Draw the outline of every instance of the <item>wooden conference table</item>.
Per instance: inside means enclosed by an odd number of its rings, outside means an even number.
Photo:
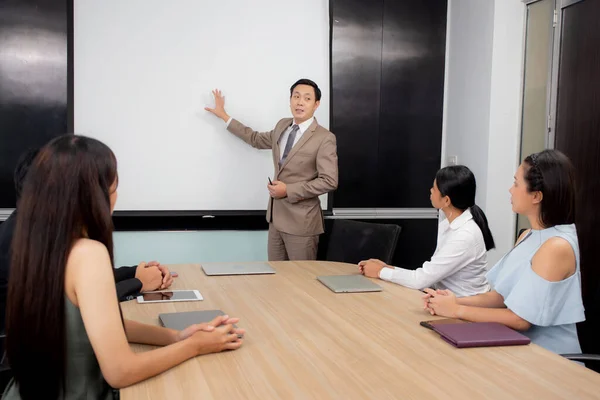
[[[277,273],[272,275],[206,277],[199,265],[175,265],[170,268],[180,274],[174,282],[172,289],[199,289],[204,301],[157,304],[138,304],[135,300],[121,304],[125,318],[158,325],[158,313],[219,308],[229,315],[242,318],[238,326],[246,329],[245,343],[239,350],[196,357],[154,378],[121,390],[121,399],[496,399],[577,399],[600,398],[600,375],[535,345],[508,347],[456,349],[441,339],[436,333],[420,326],[419,321],[435,319],[423,310],[420,292],[378,280],[384,291],[372,293],[335,294],[315,279],[319,275],[348,274],[358,272],[355,265],[315,261],[311,262],[271,262]],[[152,346],[132,345],[135,352],[148,350]]]

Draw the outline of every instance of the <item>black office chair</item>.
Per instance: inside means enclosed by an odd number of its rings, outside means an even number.
[[[3,393],[10,380],[12,379],[12,372],[8,363],[6,356],[5,350],[6,334],[0,334],[0,353],[1,357],[0,362],[0,393]]]
[[[586,311],[588,322],[585,326],[586,330],[589,330],[586,335],[595,340],[600,332],[600,284],[599,284],[594,294],[591,307]],[[584,362],[587,367],[595,371],[600,373],[600,354],[590,354],[583,353],[579,354],[562,354],[562,356],[570,360]],[[598,349],[600,347],[595,344],[593,351]]]
[[[336,261],[356,264],[362,260],[373,258],[379,259],[388,264],[391,264],[401,230],[400,226],[393,224],[384,224],[370,223],[348,220],[338,219],[333,222],[333,226],[327,249],[326,256],[326,261]]]

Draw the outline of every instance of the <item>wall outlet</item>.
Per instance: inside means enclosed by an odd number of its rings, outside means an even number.
[[[452,156],[448,156],[447,159],[447,165],[449,166],[454,165],[458,165],[458,157],[454,155]]]

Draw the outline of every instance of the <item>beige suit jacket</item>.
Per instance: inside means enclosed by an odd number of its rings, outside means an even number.
[[[280,199],[270,199],[267,211],[267,221],[273,224],[278,231],[299,236],[314,236],[324,232],[323,216],[318,196],[336,189],[338,184],[338,164],[336,138],[331,132],[319,125],[315,119],[289,153],[284,163],[279,167],[280,155],[286,143],[279,143],[280,137],[293,122],[293,118],[284,118],[278,122],[274,129],[268,132],[256,132],[233,118],[227,129],[232,133],[257,149],[272,149],[272,155],[275,173],[273,178],[287,184],[287,197]]]

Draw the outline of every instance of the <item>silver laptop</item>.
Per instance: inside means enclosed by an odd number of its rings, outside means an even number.
[[[374,283],[370,280],[361,275],[344,275],[322,276],[317,277],[318,280],[334,292],[338,293],[374,292],[382,291],[382,287]]]
[[[194,324],[209,322],[218,316],[225,314],[220,310],[203,310],[201,311],[167,313],[163,313],[159,314],[159,321],[162,326],[172,329],[180,331]],[[235,324],[233,328],[238,328]]]
[[[201,266],[205,274],[209,276],[232,275],[270,274],[274,274],[275,270],[266,262],[260,262],[240,263],[231,262],[227,263],[202,263]]]

